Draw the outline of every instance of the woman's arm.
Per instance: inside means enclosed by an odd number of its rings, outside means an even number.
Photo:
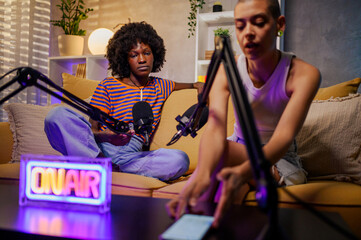
[[[306,63],[299,59],[295,58],[292,63],[292,67],[286,87],[286,90],[290,96],[290,99],[271,138],[268,143],[264,146],[263,150],[266,158],[273,164],[275,163],[283,156],[301,128],[307,115],[308,110],[317,91],[321,80],[321,76],[318,70],[311,65]]]
[[[175,82],[175,86],[174,90],[190,89],[194,88],[197,89],[198,93],[198,94],[202,92],[203,90],[204,83],[199,82],[191,83],[179,83]]]
[[[167,204],[169,214],[177,218],[180,217],[184,212],[187,206],[194,206],[198,200],[208,189],[211,182],[211,177],[218,164],[225,149],[226,140],[227,109],[228,105],[229,93],[226,79],[223,67],[221,67],[214,82],[209,96],[210,100],[208,121],[205,130],[202,134],[199,151],[199,158],[196,170],[192,175],[178,197]]]

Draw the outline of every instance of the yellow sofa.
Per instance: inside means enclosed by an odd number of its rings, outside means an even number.
[[[361,80],[357,78],[331,87],[321,89],[313,102],[304,125],[297,138],[299,150],[305,168],[308,173],[308,183],[285,188],[303,201],[320,210],[339,212],[357,236],[361,239],[361,231],[359,227],[361,220],[361,118],[361,95],[356,93]],[[56,105],[42,107],[33,105],[21,104],[11,104],[4,107],[9,114],[10,122],[0,122],[0,183],[18,184],[19,178],[19,159],[22,153],[47,154],[60,154],[51,148],[42,130],[43,123],[42,121],[48,110]],[[185,176],[174,182],[165,182],[152,178],[126,173],[112,172],[112,193],[126,195],[163,198],[173,198],[178,194],[184,185],[189,175]],[[149,149],[167,148],[167,144],[176,131],[176,124],[175,117],[181,114],[197,101],[195,90],[174,91],[163,107],[161,121]],[[63,74],[63,87],[83,99],[90,98],[98,82],[93,80],[78,78],[68,74]],[[197,164],[199,140],[204,128],[201,128],[196,138],[183,137],[175,144],[169,147],[183,150],[188,154],[191,162],[188,174],[193,172]],[[300,208],[303,206],[279,188],[279,206]],[[232,133],[234,121],[233,109],[230,109],[228,119],[228,135]],[[256,205],[254,193],[250,191],[243,204]]]

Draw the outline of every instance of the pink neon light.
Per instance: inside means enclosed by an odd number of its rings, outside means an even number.
[[[100,173],[97,171],[89,170],[63,169],[35,167],[31,171],[31,189],[33,193],[40,194],[49,194],[69,196],[74,195],[77,197],[86,197],[99,198],[99,194]]]

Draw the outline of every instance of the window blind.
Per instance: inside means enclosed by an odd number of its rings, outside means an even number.
[[[48,72],[49,38],[50,38],[50,1],[46,0],[0,0],[0,76],[17,67],[26,66],[31,67],[45,74],[49,73]],[[42,105],[47,105],[47,94],[34,87],[29,87],[7,101]],[[0,94],[0,98],[4,97],[14,89],[18,88],[18,84],[14,84]],[[7,121],[6,113],[1,108],[0,115],[0,121]],[[3,79],[0,83],[2,85],[10,80],[15,74]]]

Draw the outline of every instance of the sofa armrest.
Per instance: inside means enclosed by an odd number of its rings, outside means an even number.
[[[1,142],[0,151],[0,164],[7,163],[10,161],[11,161],[11,157],[13,145],[13,136],[11,131],[9,122],[0,122],[0,144]]]

